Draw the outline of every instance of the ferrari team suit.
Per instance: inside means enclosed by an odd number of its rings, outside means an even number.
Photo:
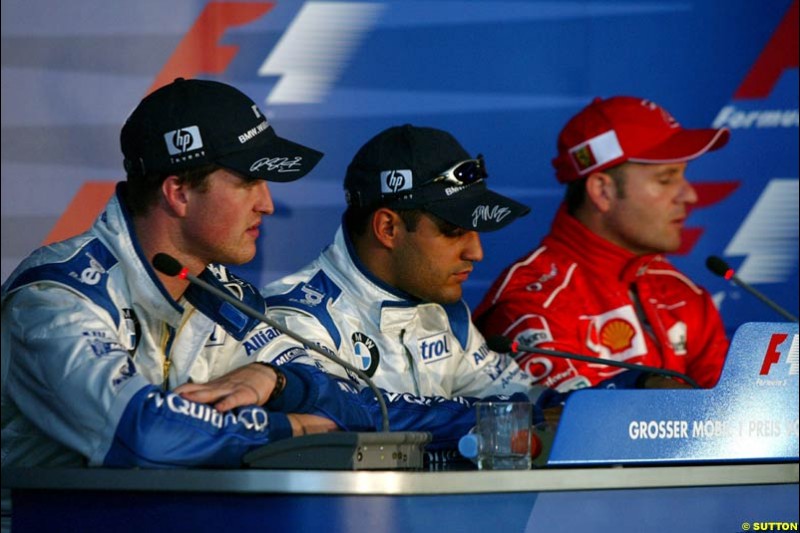
[[[689,376],[702,387],[713,387],[718,379],[729,347],[721,318],[708,292],[695,284],[660,255],[637,256],[597,236],[561,207],[555,218],[550,234],[545,237],[540,247],[508,268],[500,275],[475,312],[476,324],[485,335],[500,335],[538,347],[669,369]],[[539,384],[564,392],[574,389],[598,385],[610,379],[624,382],[625,369],[523,352],[516,360]]]

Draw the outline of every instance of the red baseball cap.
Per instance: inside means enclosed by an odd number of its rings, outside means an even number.
[[[685,129],[663,108],[651,101],[636,97],[616,96],[604,100],[598,97],[571,119],[562,130],[558,139],[558,156],[552,160],[558,180],[562,183],[567,183],[625,162],[660,164],[690,161],[708,151],[720,148],[727,143],[730,133],[727,128],[713,129]]]

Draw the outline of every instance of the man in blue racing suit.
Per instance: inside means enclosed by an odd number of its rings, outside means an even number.
[[[274,212],[267,182],[299,179],[314,167],[323,154],[279,137],[252,100],[234,88],[217,82],[179,79],[146,97],[127,120],[121,135],[127,177],[88,232],[37,250],[17,268],[2,286],[2,466],[9,467],[90,465],[120,467],[240,466],[242,454],[256,447],[288,436],[341,429],[373,430],[381,426],[379,405],[368,389],[361,392],[317,368],[317,363],[296,347],[293,361],[273,360],[288,338],[184,280],[156,272],[150,262],[156,253],[167,253],[180,261],[190,273],[231,294],[259,312],[267,308],[255,287],[231,274],[221,263],[240,264],[253,258],[262,217]],[[474,418],[468,403],[417,399],[392,402],[393,428],[417,428],[453,438],[465,432]],[[4,493],[3,510],[7,516],[10,506]]]
[[[15,270],[2,286],[2,467],[83,465],[134,466],[240,465],[242,454],[253,447],[295,434],[374,425],[366,411],[352,408],[354,397],[312,365],[296,362],[279,368],[260,363],[269,362],[259,340],[275,333],[182,279],[158,274],[149,262],[157,252],[171,254],[192,273],[263,311],[265,303],[254,287],[229,273],[220,263],[242,264],[254,257],[261,218],[274,212],[267,181],[289,181],[307,174],[323,154],[279,137],[252,100],[234,88],[218,82],[179,79],[147,96],[129,117],[120,134],[127,176],[89,231],[76,237],[38,249]],[[184,389],[194,383],[209,383],[214,393],[200,404]]]
[[[493,352],[471,321],[469,309],[462,298],[462,285],[483,255],[479,232],[498,230],[529,211],[527,207],[486,188],[487,175],[482,156],[473,159],[450,133],[434,128],[405,125],[385,129],[362,146],[349,165],[344,183],[348,206],[334,240],[317,259],[299,271],[263,288],[271,317],[365,372],[381,388],[409,401],[417,397],[453,399],[520,394],[535,400],[541,388],[535,387],[510,356]],[[345,370],[312,353],[329,372],[347,378]],[[289,361],[297,351],[281,351],[276,343],[272,348],[276,360]]]

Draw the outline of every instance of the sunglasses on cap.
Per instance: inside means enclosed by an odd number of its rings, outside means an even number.
[[[459,162],[430,181],[429,183],[439,183],[443,182],[449,184],[463,186],[472,184],[488,177],[483,157],[480,153],[475,159],[470,159]]]

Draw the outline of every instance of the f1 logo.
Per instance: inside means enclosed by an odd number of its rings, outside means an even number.
[[[788,336],[787,334],[777,333],[772,335],[767,351],[764,358],[760,372],[760,375],[768,375],[772,365],[779,362],[781,354],[777,349],[778,346],[783,343]]]
[[[776,333],[772,335],[761,366],[760,375],[766,375],[770,373],[773,365],[780,361],[782,354],[778,349],[781,344],[787,339],[788,334],[782,333]],[[798,373],[799,366],[798,361],[798,336],[794,335],[790,346],[787,351],[786,364],[789,364],[789,375],[793,375]]]

